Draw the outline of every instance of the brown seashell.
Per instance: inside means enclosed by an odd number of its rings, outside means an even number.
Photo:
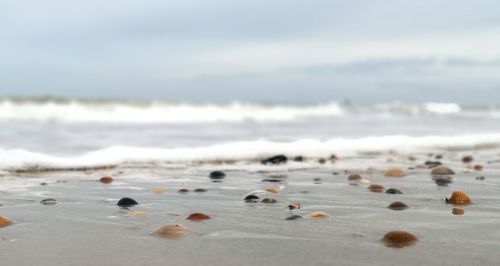
[[[348,181],[356,181],[356,182],[361,180],[362,179],[361,175],[357,174],[351,174],[350,176],[349,174]]]
[[[274,194],[278,194],[279,192],[277,189],[273,188],[267,188],[266,191]]]
[[[404,177],[406,175],[404,171],[402,169],[398,168],[389,168],[391,169],[387,169],[384,173],[384,176],[387,177]]]
[[[288,206],[289,210],[300,209],[301,207],[300,203],[293,203]]]
[[[185,226],[180,224],[169,224],[160,228],[153,233],[154,236],[166,238],[171,239],[176,239],[187,235],[191,233],[191,230]]]
[[[475,165],[474,168],[474,170],[478,171],[482,171],[483,170],[483,166],[481,165]]]
[[[470,198],[463,192],[459,191],[454,191],[449,199],[447,197],[446,202],[447,203],[448,203],[456,205],[463,205],[470,204],[471,202]]]
[[[194,213],[190,215],[185,219],[190,220],[196,222],[198,222],[206,220],[211,219],[211,217],[205,214],[201,213]]]
[[[329,217],[329,215],[324,212],[320,211],[315,211],[317,212],[312,212],[306,215],[306,217],[318,219],[320,219]]]
[[[13,224],[13,222],[7,218],[3,216],[0,216],[0,228],[3,227],[5,227]]]
[[[152,191],[153,193],[158,194],[162,194],[166,191],[165,190],[164,188],[154,188]]]
[[[113,178],[109,176],[105,176],[103,177],[102,177],[98,180],[102,183],[105,184],[109,184],[113,182]]]
[[[408,157],[408,160],[412,161],[416,161],[417,159],[415,156],[411,155]]]
[[[402,202],[394,202],[392,203],[387,207],[393,210],[404,210],[404,209],[408,208],[408,206]]]
[[[413,245],[417,242],[417,238],[412,234],[408,232],[404,231],[391,231],[387,233],[383,236],[383,241],[387,247],[400,248],[401,248]]]
[[[473,157],[469,155],[468,156],[464,156],[462,159],[462,162],[465,163],[469,163],[473,161]]]
[[[381,185],[375,184],[373,184],[369,186],[368,189],[373,192],[378,192],[376,193],[382,192],[384,191],[384,187]]]
[[[455,172],[449,168],[444,166],[437,166],[431,170],[431,174],[434,175],[450,175],[455,174]]]
[[[185,188],[181,188],[177,191],[180,193],[185,193],[189,192],[189,189]]]
[[[453,208],[452,210],[452,214],[457,215],[462,215],[464,214],[464,210],[459,208]]]

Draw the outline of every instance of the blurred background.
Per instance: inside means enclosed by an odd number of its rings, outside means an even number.
[[[117,146],[127,146],[165,149],[219,145],[238,142],[292,143],[311,139],[319,146],[329,143],[332,150],[347,139],[364,139],[369,143],[380,143],[380,139],[370,141],[366,138],[385,137],[386,148],[395,148],[393,136],[417,138],[402,143],[427,143],[423,137],[440,137],[431,143],[439,143],[450,137],[466,137],[478,143],[496,141],[500,116],[500,9],[499,1],[407,1],[401,0],[371,1],[225,1],[188,0],[180,1],[143,0],[31,1],[3,0],[0,4],[0,124],[0,150],[5,162],[12,159],[13,150],[46,155],[78,155]],[[272,153],[272,145],[264,145],[250,154]]]

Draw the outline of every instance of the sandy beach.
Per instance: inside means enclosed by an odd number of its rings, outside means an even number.
[[[234,170],[234,164],[199,164],[186,166],[157,163],[120,165],[115,169],[84,171],[55,171],[39,173],[4,173],[0,205],[0,215],[12,220],[15,224],[0,228],[0,256],[4,265],[257,265],[496,265],[500,258],[496,249],[500,243],[498,225],[500,213],[498,150],[479,151],[449,151],[438,154],[412,154],[411,161],[408,154],[375,154],[341,158],[334,163],[319,164],[312,158],[303,162],[289,162],[285,165],[267,166],[252,162],[237,165],[241,170]],[[382,239],[386,233],[393,230],[405,230],[418,238],[417,242],[410,246],[401,248],[387,247]],[[438,185],[431,174],[431,169],[423,164],[427,161],[439,161],[452,169],[451,183]],[[175,240],[154,236],[153,231],[167,224],[182,224],[192,232]],[[464,191],[474,203],[464,206],[455,206],[444,202],[455,191]],[[405,177],[384,177],[384,170],[397,166],[404,171]],[[123,196],[136,200],[139,204],[128,208],[122,208],[116,205]],[[205,213],[212,219],[196,222],[185,219],[192,213]],[[208,177],[213,170],[222,170],[227,175],[215,182]],[[386,208],[393,202],[402,202],[409,207],[399,211]],[[384,186],[383,192],[375,193],[367,188],[375,183]],[[468,164],[462,162],[462,154],[474,154],[474,161]],[[259,199],[251,203],[242,199],[249,193],[257,195]],[[354,173],[360,174],[362,181],[350,182],[347,177]],[[108,185],[98,181],[102,176],[110,176],[113,180]],[[48,198],[56,199],[56,204],[44,205],[39,202]],[[301,209],[289,210],[288,205],[300,202]],[[464,210],[464,215],[451,214],[454,207]],[[314,212],[324,212],[325,217],[307,217]],[[384,193],[389,188],[400,190],[402,194]],[[484,165],[482,171],[471,169],[476,164]],[[264,198],[276,199],[276,203],[263,203]],[[286,220],[293,215],[302,216],[294,220]],[[178,193],[181,188],[189,189],[188,193]],[[201,187],[206,192],[194,192]]]

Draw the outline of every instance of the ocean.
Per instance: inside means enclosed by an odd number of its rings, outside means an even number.
[[[408,153],[421,150],[468,149],[500,145],[500,107],[488,106],[465,107],[454,103],[432,103],[410,104],[397,102],[371,105],[356,105],[345,103],[330,102],[314,105],[266,104],[235,102],[224,104],[207,104],[159,101],[143,102],[44,98],[46,99],[1,99],[0,105],[0,169],[32,167],[54,167],[93,166],[124,163],[128,161],[160,161],[169,163],[223,160],[250,160],[278,154],[316,158],[326,158],[333,154],[337,156],[350,156],[365,152],[376,151],[380,152],[399,151]]]

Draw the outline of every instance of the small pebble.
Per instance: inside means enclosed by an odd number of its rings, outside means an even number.
[[[41,186],[46,186],[48,184],[45,182],[40,183]]]
[[[220,171],[214,171],[210,173],[209,176],[211,179],[216,180],[224,179],[226,175],[224,172]]]
[[[455,172],[449,168],[444,166],[439,166],[434,168],[433,168],[431,172],[432,175],[450,175],[455,174]]]
[[[322,158],[320,158],[319,160],[318,158],[318,163],[321,164],[325,164],[326,163],[326,159]]]
[[[252,194],[248,195],[243,199],[247,202],[257,202],[261,199],[257,196]]]
[[[481,165],[475,165],[474,168],[474,170],[478,171],[482,171],[483,170],[483,166]]]
[[[322,180],[321,178],[314,178],[313,181],[315,184],[321,184]]]
[[[277,189],[273,188],[267,188],[266,191],[274,194],[278,194],[279,192]]]
[[[349,174],[348,181],[353,181],[358,182],[362,179],[361,175],[357,174],[351,174],[350,176]]]
[[[278,201],[275,199],[269,198],[265,198],[260,202],[265,203],[275,203]]]
[[[400,190],[393,188],[389,188],[391,189],[387,189],[385,192],[385,193],[390,194],[403,194]]]
[[[283,164],[287,163],[288,158],[286,156],[282,155],[276,155],[278,156],[274,156],[263,160],[260,162],[265,165],[272,164]]]
[[[203,192],[207,192],[207,190],[203,188],[198,188],[192,191],[200,193]]]
[[[189,189],[185,188],[181,188],[177,191],[180,193],[185,193],[189,192]]]
[[[302,156],[297,156],[292,159],[296,162],[303,162],[304,161],[304,157]]]
[[[335,163],[338,159],[338,157],[334,154],[332,154],[329,159],[331,163]]]
[[[469,155],[466,155],[468,156],[464,156],[462,159],[462,162],[465,163],[469,163],[473,161],[473,157]]]
[[[288,206],[289,210],[299,209],[301,208],[301,204],[299,203],[293,203]]]
[[[482,180],[480,181],[485,180],[485,177],[483,176],[479,176],[474,179],[478,180]]]
[[[131,207],[138,204],[138,202],[131,198],[125,197],[123,198],[121,198],[117,203],[118,206],[123,207]]]
[[[56,199],[50,198],[46,198],[48,199],[44,199],[40,201],[41,204],[46,205],[53,205],[57,204],[57,203]]]
[[[445,177],[433,177],[434,182],[439,186],[446,186],[451,183],[452,183],[452,177],[448,176],[443,176]]]
[[[300,219],[303,217],[299,215],[292,215],[288,217],[284,220],[290,220],[288,221]]]

